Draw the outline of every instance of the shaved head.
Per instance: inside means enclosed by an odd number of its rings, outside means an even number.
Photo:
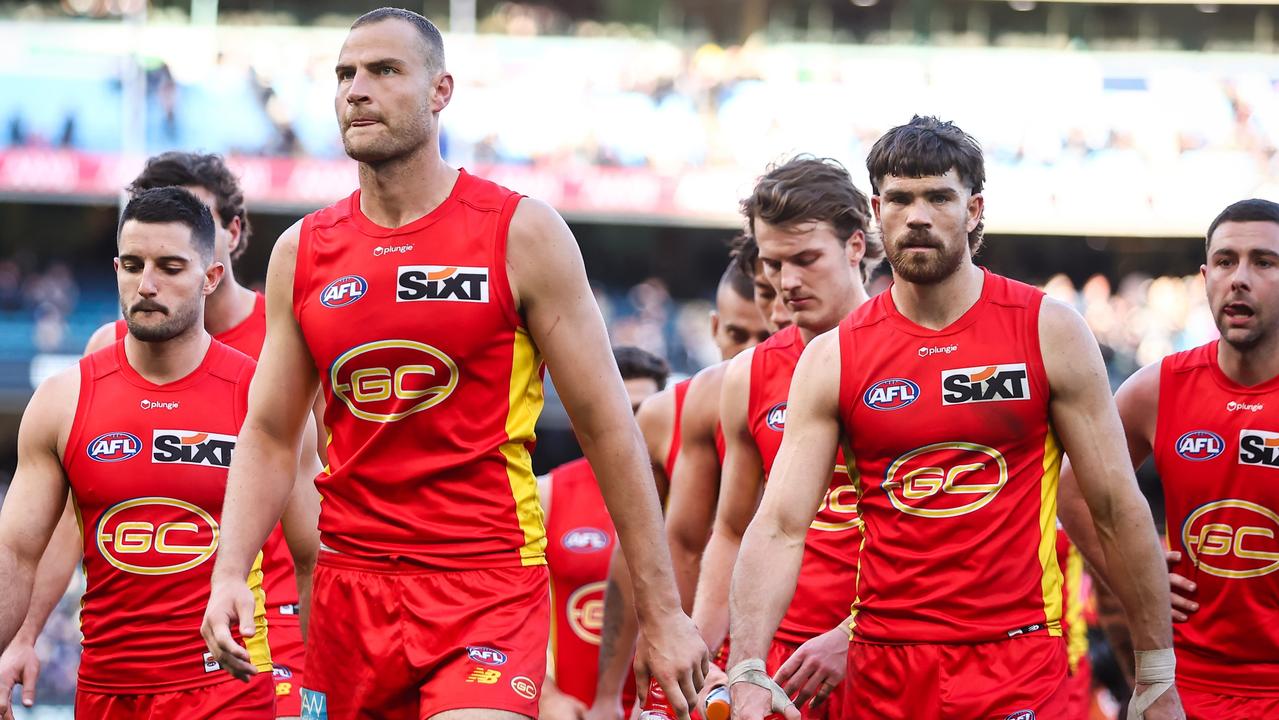
[[[445,59],[442,35],[436,26],[427,18],[413,11],[398,8],[384,7],[369,12],[359,17],[351,26],[352,30],[364,26],[390,20],[399,20],[410,24],[416,29],[423,42],[423,47],[428,67],[436,71],[445,70]]]

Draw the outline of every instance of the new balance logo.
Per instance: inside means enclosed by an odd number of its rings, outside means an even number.
[[[485,303],[489,302],[489,269],[484,267],[418,265],[414,266],[399,266],[398,273],[397,302],[432,301],[453,301]]]
[[[475,667],[466,680],[467,683],[475,683],[489,685],[496,684],[503,674],[499,671],[485,668]]]
[[[1030,395],[1027,369],[1024,363],[944,370],[942,374],[943,405],[954,405],[981,402],[988,402],[1029,399]]]

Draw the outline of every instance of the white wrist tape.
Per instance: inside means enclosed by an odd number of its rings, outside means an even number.
[[[1142,720],[1145,711],[1161,696],[1172,687],[1175,681],[1175,654],[1173,649],[1159,649],[1148,651],[1136,651],[1136,684],[1150,686],[1138,694],[1134,694],[1129,704],[1128,720]]]
[[[749,683],[770,691],[772,697],[770,711],[774,713],[780,713],[794,704],[782,689],[767,673],[764,659],[755,658],[742,661],[728,671],[729,687],[740,682]]]

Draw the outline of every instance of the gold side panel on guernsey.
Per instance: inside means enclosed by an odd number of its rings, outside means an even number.
[[[1062,591],[1063,578],[1056,556],[1057,510],[1057,494],[1062,457],[1061,447],[1053,429],[1050,424],[1045,436],[1041,481],[1041,501],[1039,523],[1041,535],[1038,551],[1041,570],[1041,583],[1045,614],[1048,621],[1049,635],[1061,637]]]
[[[543,388],[540,374],[541,358],[526,329],[517,328],[513,346],[508,413],[506,420],[507,441],[501,446],[519,525],[524,537],[524,542],[520,550],[523,565],[545,565],[546,535],[542,510],[538,496],[536,478],[532,471],[531,458],[525,445],[525,439],[533,436],[535,423],[544,403]]]

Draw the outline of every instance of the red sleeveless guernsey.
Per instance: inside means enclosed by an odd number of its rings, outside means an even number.
[[[895,308],[891,292],[880,293],[842,322],[839,329],[841,361],[840,407],[859,482],[858,507],[864,526],[855,608],[855,639],[871,642],[948,644],[994,641],[1037,631],[1060,637],[1062,578],[1055,555],[1057,483],[1061,452],[1048,415],[1049,387],[1040,352],[1038,326],[1042,292],[985,270],[979,301],[951,325],[935,332],[912,323]]]
[[[691,377],[677,383],[674,387],[674,415],[672,427],[672,435],[664,468],[668,484],[674,476],[673,472],[681,445],[682,412],[689,387],[692,381]]]
[[[837,459],[829,488],[806,537],[802,565],[793,599],[777,630],[776,639],[797,645],[834,628],[847,618],[854,594],[860,540],[855,489],[844,466],[842,452]],[[785,424],[787,400],[795,369],[804,348],[798,325],[780,331],[753,349],[748,410],[749,428],[761,455],[765,477],[769,475],[782,441]]]
[[[299,599],[292,557],[284,537],[281,525],[277,523],[263,547],[263,587],[266,593],[268,620],[273,623],[280,622],[297,623]],[[249,316],[239,324],[215,336],[216,340],[256,360],[260,359],[266,331],[265,295],[255,292],[255,303]],[[126,320],[116,320],[116,339],[121,341],[128,332]]]
[[[187,377],[165,385],[154,385],[131,368],[121,341],[81,359],[79,400],[63,459],[84,541],[86,588],[82,601],[81,625],[84,637],[78,687],[95,693],[144,694],[181,691],[228,681],[225,673],[210,658],[200,632],[220,530],[219,525],[228,467],[247,405],[247,393],[255,364],[250,358],[214,340],[200,366]],[[248,646],[259,670],[271,672],[259,566],[256,562],[249,579],[258,603],[257,633]]]
[[[557,687],[590,706],[595,695],[607,579],[610,561],[616,541],[616,533],[591,467],[584,457],[551,470],[551,507],[547,519],[547,561],[550,572],[554,611],[551,635]],[[634,676],[630,673],[624,693],[624,707],[629,709],[634,697]]]
[[[1201,607],[1187,622],[1173,624],[1178,684],[1202,692],[1247,696],[1279,696],[1279,626],[1274,621],[1279,590],[1279,427],[1279,376],[1254,387],[1238,386],[1219,369],[1217,341],[1202,346],[1166,357],[1161,366],[1154,458],[1165,492],[1167,537],[1171,548],[1182,553],[1182,561],[1172,569],[1199,585],[1193,598]]]
[[[431,213],[398,229],[380,228],[359,211],[359,192],[304,219],[296,264],[293,307],[320,376],[326,401],[325,423],[330,431],[329,466],[315,481],[323,499],[320,520],[321,540],[327,549],[368,559],[400,560],[445,570],[544,564],[545,535],[530,455],[542,402],[542,360],[515,308],[506,270],[507,228],[521,196],[463,171],[447,199]]]

